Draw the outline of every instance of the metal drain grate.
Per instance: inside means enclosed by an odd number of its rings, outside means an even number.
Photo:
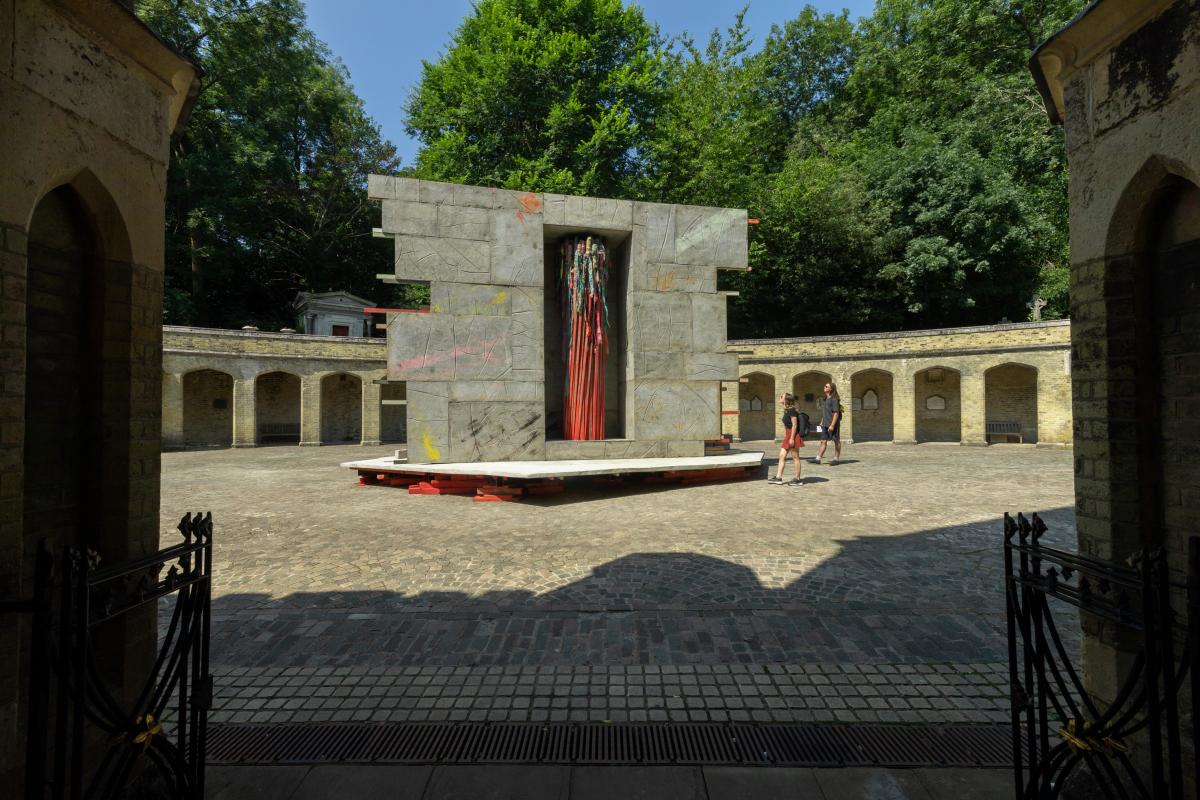
[[[326,724],[215,724],[208,727],[208,762],[212,764],[274,763],[539,763],[562,764],[740,764],[749,765],[920,767],[924,766],[1011,767],[1011,729],[1006,725],[762,725],[723,723],[603,724],[569,723],[330,723]]]

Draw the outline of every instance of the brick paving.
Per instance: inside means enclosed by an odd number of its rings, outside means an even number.
[[[282,447],[164,454],[163,461],[163,542],[176,541],[171,527],[185,509],[212,509],[216,525],[213,666],[218,681],[213,722],[288,722],[346,720],[568,720],[988,722],[1008,719],[999,517],[1004,510],[1044,511],[1054,544],[1073,547],[1071,453],[1020,446],[989,447],[859,445],[847,448],[847,464],[805,466],[806,485],[798,489],[751,482],[650,490],[573,489],[559,496],[518,504],[476,504],[464,497],[414,497],[397,488],[359,487],[338,462],[387,454],[388,448]]]

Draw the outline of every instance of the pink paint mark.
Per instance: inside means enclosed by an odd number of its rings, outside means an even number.
[[[395,369],[400,370],[417,369],[442,363],[464,356],[480,356],[491,352],[499,341],[498,339],[484,341],[472,347],[458,346],[450,350],[432,354],[427,354],[395,362]],[[390,370],[393,365],[389,365]]]

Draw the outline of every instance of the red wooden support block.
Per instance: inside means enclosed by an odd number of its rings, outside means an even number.
[[[474,498],[474,502],[516,502],[522,499],[518,496],[483,494],[477,494]]]

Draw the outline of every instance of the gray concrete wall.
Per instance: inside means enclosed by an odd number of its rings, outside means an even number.
[[[408,383],[409,459],[417,464],[469,460],[613,457],[618,452],[639,455],[700,455],[704,441],[720,435],[720,381],[737,379],[737,359],[726,351],[726,298],[716,290],[716,270],[747,268],[747,217],[745,211],[512,191],[370,175],[369,196],[382,202],[380,235],[395,240],[395,270],[388,282],[428,282],[432,294],[429,314],[392,314],[388,320],[388,379]],[[620,274],[614,279],[612,359],[606,374],[606,428],[620,439],[607,445],[547,442],[547,410],[553,416],[562,403],[545,395],[559,373],[555,340],[560,324],[552,297],[560,237],[583,232],[605,236]]]

